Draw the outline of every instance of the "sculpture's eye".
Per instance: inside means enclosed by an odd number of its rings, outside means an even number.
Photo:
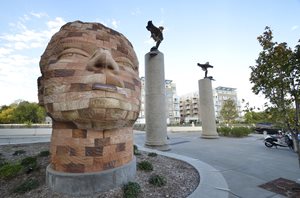
[[[63,59],[74,58],[79,57],[77,58],[87,57],[90,55],[85,52],[79,49],[71,48],[65,50],[59,54],[58,59]]]
[[[130,68],[131,68],[135,71],[139,70],[138,69],[138,67],[131,62],[128,58],[122,57],[119,57],[115,58],[116,62],[122,66],[124,66]]]

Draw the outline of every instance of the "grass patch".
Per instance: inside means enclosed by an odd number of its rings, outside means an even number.
[[[128,184],[124,185],[123,190],[124,194],[124,198],[137,198],[140,192],[141,192],[141,188],[139,184],[135,182],[129,182]]]
[[[148,153],[148,156],[151,157],[156,157],[157,155],[157,153],[153,152]]]
[[[37,169],[37,158],[35,157],[28,157],[24,158],[21,162],[21,166],[22,165],[25,172],[28,173],[32,171]]]
[[[22,165],[18,163],[6,163],[6,164],[0,167],[0,178],[3,179],[10,179],[18,175],[18,174],[22,169]]]
[[[5,159],[0,157],[0,168],[5,165],[9,163],[8,162],[7,163]]]
[[[20,185],[14,188],[13,191],[15,193],[24,194],[24,193],[34,189],[38,187],[40,185],[38,181],[39,180],[33,179],[28,179]]]
[[[148,161],[142,161],[138,163],[137,166],[139,170],[150,171],[154,170],[153,169],[153,165]]]
[[[167,181],[165,177],[158,175],[152,175],[149,179],[149,183],[153,185],[158,187],[162,187],[162,186],[166,185]]]

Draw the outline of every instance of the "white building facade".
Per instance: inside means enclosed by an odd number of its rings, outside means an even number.
[[[165,80],[166,103],[166,107],[165,109],[167,117],[167,121],[166,119],[167,124],[179,124],[180,120],[179,98],[176,93],[176,84],[171,80]],[[141,76],[141,106],[139,116],[136,122],[136,124],[144,124],[146,123],[145,116],[145,110],[146,112],[145,105],[145,78]]]
[[[180,99],[180,115],[181,123],[196,123],[201,122],[200,110],[199,93],[200,92],[194,92],[181,96]],[[239,113],[239,117],[241,117],[241,106],[237,96],[237,93],[236,88],[226,87],[225,87],[220,86],[213,89],[213,98],[214,102],[215,116],[217,120],[220,116],[220,112],[222,108],[222,106],[226,100],[231,99],[236,103],[237,109]]]

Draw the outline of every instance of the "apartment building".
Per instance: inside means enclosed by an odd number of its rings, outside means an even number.
[[[191,93],[181,96],[180,99],[180,111],[181,123],[198,123],[200,118],[200,114],[199,93],[197,92],[193,92],[195,93]]]
[[[225,87],[219,86],[220,87],[216,87],[213,91],[214,105],[215,109],[215,113],[217,120],[220,116],[220,112],[225,101],[229,99],[233,100],[235,103],[237,107],[239,115],[240,118],[241,116],[241,105],[239,101],[238,100],[236,88]]]
[[[181,123],[196,123],[201,122],[200,108],[199,97],[199,92],[192,92],[194,93],[187,94],[180,97],[180,115]],[[238,100],[237,95],[236,88],[224,87],[220,86],[213,89],[213,95],[215,114],[216,119],[218,120],[220,116],[220,112],[222,108],[223,103],[230,98],[234,101],[235,101],[239,114],[240,118],[241,116],[241,106],[239,101]]]
[[[165,80],[166,103],[166,105],[165,109],[167,120],[166,119],[167,124],[178,124],[180,121],[180,113],[179,102],[179,98],[176,93],[176,84],[171,80]],[[141,77],[141,104],[140,113],[137,121],[135,122],[138,124],[144,124],[146,123],[145,116],[145,110],[146,112],[145,105],[145,77]]]

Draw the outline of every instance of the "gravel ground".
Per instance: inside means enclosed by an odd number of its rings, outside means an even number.
[[[154,170],[150,172],[146,172],[141,170],[137,170],[137,174],[135,180],[141,187],[141,192],[138,197],[141,198],[182,198],[186,197],[193,192],[198,185],[200,180],[199,174],[197,172],[192,166],[184,162],[159,155],[155,157],[149,157],[147,152],[139,152],[142,154],[137,156],[137,163],[144,160],[151,162]],[[52,192],[49,189],[45,184],[45,171],[46,167],[49,163],[49,156],[47,157],[38,157],[39,169],[28,174],[20,174],[15,178],[8,180],[0,179],[0,197],[13,198],[44,198],[48,197],[57,198],[71,198],[71,196],[64,195]],[[49,150],[49,143],[38,143],[34,144],[5,145],[0,146],[0,159],[8,161],[19,161],[29,156],[36,156],[42,151]],[[14,188],[22,183],[29,178],[36,178],[39,182],[39,187],[23,194],[17,194],[12,192]],[[119,187],[103,193],[98,193],[89,197],[98,198],[120,198],[124,197],[122,187]],[[162,187],[156,187],[148,183],[149,176],[157,174],[165,177],[167,181],[166,185]],[[23,150],[27,152],[19,155],[13,155],[13,153],[18,150]]]

